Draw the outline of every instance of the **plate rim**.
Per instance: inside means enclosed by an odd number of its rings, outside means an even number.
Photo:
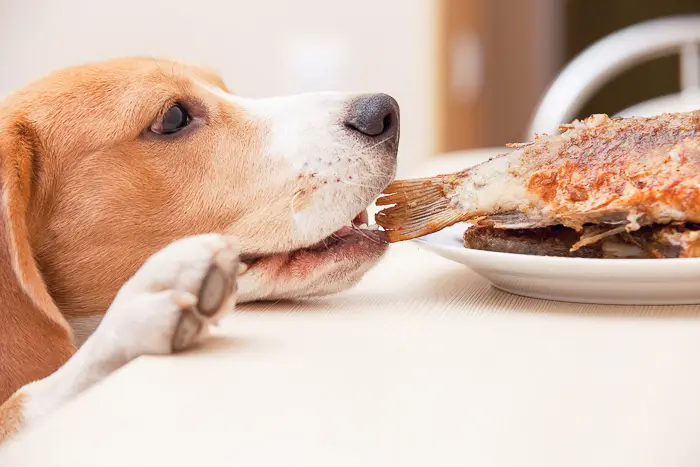
[[[478,254],[488,254],[489,256],[506,257],[516,257],[518,261],[535,258],[547,261],[563,263],[570,263],[575,262],[592,264],[594,263],[598,264],[602,263],[609,264],[656,264],[672,262],[675,263],[683,262],[688,263],[700,261],[700,257],[690,258],[669,258],[647,259],[643,258],[637,259],[625,259],[617,258],[613,259],[607,258],[591,258],[569,257],[562,257],[542,255],[528,255],[516,253],[501,252],[484,250],[462,247],[461,248],[432,241],[426,236],[412,240],[415,242],[428,244],[432,247],[437,247],[459,251],[465,251],[474,252]]]

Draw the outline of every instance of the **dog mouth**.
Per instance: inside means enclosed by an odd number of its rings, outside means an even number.
[[[388,243],[385,232],[376,224],[369,224],[369,214],[366,208],[354,217],[352,221],[333,232],[332,234],[309,246],[285,252],[266,255],[242,255],[241,260],[241,269],[238,274],[243,274],[260,262],[274,257],[285,256],[288,261],[303,257],[313,256],[321,259],[325,256],[336,259],[345,252],[345,256],[351,255],[360,257],[364,253],[370,254],[379,250],[383,251]]]
[[[377,224],[368,225],[369,219],[368,211],[365,209],[352,220],[350,224],[342,227],[329,236],[309,247],[301,249],[308,251],[324,251],[336,245],[346,243],[355,239],[365,239],[375,243],[387,243],[385,233]]]

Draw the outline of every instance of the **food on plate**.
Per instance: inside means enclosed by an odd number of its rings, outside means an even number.
[[[562,127],[562,134],[538,136],[533,142],[511,145],[513,151],[457,173],[391,183],[376,204],[388,207],[378,213],[375,220],[386,230],[388,241],[396,242],[423,236],[459,222],[475,224],[465,234],[465,246],[469,248],[555,256],[616,257],[699,257],[700,213],[700,111],[662,115],[650,118],[610,118],[605,115],[595,115]]]
[[[490,251],[532,255],[591,258],[642,259],[692,257],[700,257],[700,225],[690,224],[664,226],[645,226],[635,231],[628,232],[621,226],[618,232],[591,243],[580,244],[581,237],[592,238],[600,231],[608,227],[585,226],[583,235],[575,230],[567,227],[558,226],[530,229],[499,229],[477,226],[467,229],[464,233],[464,244],[466,248]]]

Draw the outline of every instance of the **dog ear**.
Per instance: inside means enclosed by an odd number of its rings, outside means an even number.
[[[40,147],[32,125],[25,119],[0,119],[0,219],[0,403],[9,398],[12,393],[24,384],[46,377],[62,365],[74,351],[70,327],[50,296],[33,255],[27,217],[32,194],[32,182],[36,165],[36,156]]]
[[[0,227],[0,248],[4,250],[0,255],[0,263],[4,262],[9,264],[0,264],[0,268],[11,268],[19,286],[34,306],[38,310],[55,325],[57,325],[71,337],[71,329],[50,295],[45,284],[33,255],[28,227],[28,209],[32,194],[32,182],[36,168],[36,157],[40,149],[40,143],[31,123],[23,117],[14,117],[0,124],[0,193],[2,197],[0,204],[2,227]]]

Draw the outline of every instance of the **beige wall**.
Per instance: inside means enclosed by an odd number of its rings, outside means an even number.
[[[131,0],[109,1],[85,0],[0,0],[0,95],[55,69],[77,63],[124,55],[165,56],[209,64],[220,70],[233,90],[242,95],[263,96],[321,89],[337,89],[359,91],[383,91],[393,94],[401,104],[403,117],[401,156],[403,168],[428,154],[433,146],[433,109],[431,96],[433,87],[433,2],[429,0],[256,0]]]

